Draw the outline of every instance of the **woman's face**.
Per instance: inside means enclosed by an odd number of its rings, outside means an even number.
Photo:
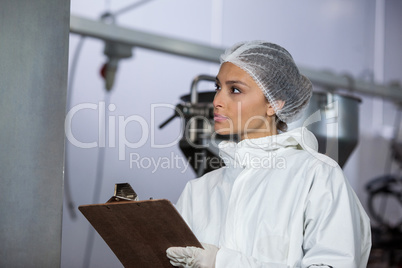
[[[230,62],[225,62],[221,67],[216,79],[216,94],[213,102],[214,108],[214,113],[215,131],[219,134],[223,135],[232,134],[238,134],[242,140],[246,138],[257,138],[277,134],[274,117],[275,113],[272,107],[267,101],[262,91],[248,73]]]

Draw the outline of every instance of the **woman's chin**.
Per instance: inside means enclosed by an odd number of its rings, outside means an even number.
[[[216,128],[215,126],[215,133],[219,134],[220,135],[228,135],[232,133],[227,129],[217,128]]]

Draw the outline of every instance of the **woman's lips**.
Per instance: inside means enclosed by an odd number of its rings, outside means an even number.
[[[218,114],[214,114],[214,121],[217,122],[222,122],[228,120],[228,117]]]

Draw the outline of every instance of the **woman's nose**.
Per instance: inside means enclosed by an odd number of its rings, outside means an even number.
[[[213,102],[214,109],[215,108],[224,106],[222,105],[223,103],[222,95],[221,91],[217,91],[215,94]]]

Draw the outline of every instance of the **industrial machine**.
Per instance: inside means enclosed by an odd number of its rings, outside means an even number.
[[[386,174],[375,178],[367,183],[366,188],[368,195],[367,204],[369,213],[372,218],[372,252],[371,257],[373,262],[379,260],[378,262],[384,263],[388,267],[393,267],[398,268],[402,267],[402,178],[401,174],[402,168],[402,143],[400,135],[401,125],[402,105],[400,108],[395,119],[395,129],[394,136],[390,144],[390,158],[387,163]],[[395,162],[397,169],[393,171],[392,166]]]

